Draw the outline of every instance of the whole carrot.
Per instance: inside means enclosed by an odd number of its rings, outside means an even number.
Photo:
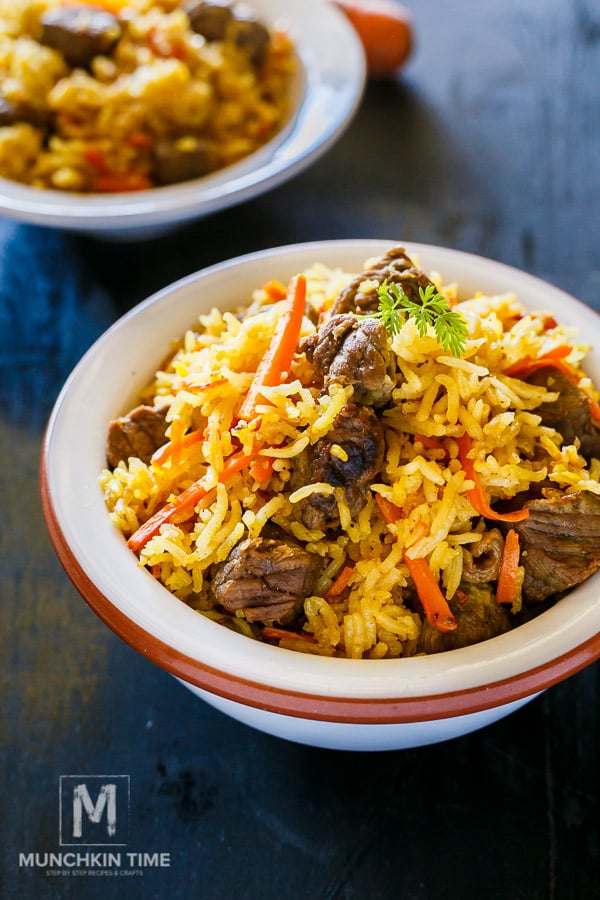
[[[362,43],[366,58],[368,74],[374,78],[383,78],[391,76],[405,64],[412,52],[414,43],[412,21],[406,8],[392,0],[334,0],[335,5],[342,10],[355,29]]]

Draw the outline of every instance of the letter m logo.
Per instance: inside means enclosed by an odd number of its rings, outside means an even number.
[[[124,846],[128,839],[130,806],[129,799],[129,775],[95,776],[62,775],[59,780],[59,843],[64,846],[92,845],[101,846]]]

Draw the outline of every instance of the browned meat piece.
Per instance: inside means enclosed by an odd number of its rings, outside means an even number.
[[[107,459],[110,466],[114,468],[121,460],[125,461],[130,457],[135,457],[148,464],[154,452],[165,443],[167,439],[165,433],[167,426],[165,419],[168,407],[157,409],[147,406],[139,406],[130,412],[127,416],[114,420],[109,426],[107,442]]]
[[[498,579],[504,546],[504,538],[499,529],[494,528],[483,534],[480,542],[469,545],[470,549],[463,547],[463,580],[470,583],[488,583]]]
[[[25,102],[14,103],[0,96],[0,126],[6,126],[15,124],[20,122],[24,122],[39,128],[44,129],[50,124],[51,118],[51,114],[49,110],[34,106]]]
[[[75,67],[86,67],[96,55],[109,55],[121,36],[121,27],[116,17],[102,8],[83,6],[61,6],[45,11],[40,18],[41,29],[39,42],[61,52],[69,64]]]
[[[597,570],[600,563],[600,496],[586,492],[578,492],[564,495],[556,492],[550,496],[528,502],[529,516],[522,521],[511,525],[519,534],[521,553],[521,564],[524,568],[523,599],[525,603],[536,603],[575,586],[585,580]]]
[[[304,348],[307,356],[312,362],[319,377],[323,378],[325,387],[334,382],[354,386],[353,399],[360,403],[380,408],[390,400],[397,376],[395,356],[390,347],[388,335],[382,323],[375,319],[361,319],[349,314],[341,314],[332,317],[305,342]]]
[[[207,142],[193,137],[188,137],[174,141],[159,141],[153,149],[152,162],[152,173],[158,184],[165,185],[185,181],[205,175],[214,169],[216,161],[213,149]]]
[[[242,609],[246,619],[251,622],[290,624],[301,613],[304,599],[311,594],[315,586],[321,564],[320,557],[306,550],[291,538],[280,539],[260,537],[246,539],[235,547],[224,562],[219,566],[213,581],[213,588],[218,603],[230,614]]]
[[[226,0],[189,0],[182,5],[189,19],[192,30],[201,35],[208,41],[218,41],[224,39],[228,26],[233,19],[232,4]]]
[[[434,628],[425,620],[423,624],[419,651],[427,653],[435,653],[459,648],[475,644],[511,630],[514,624],[508,611],[502,604],[498,604],[490,587],[469,585],[465,591],[461,591],[448,603],[457,622],[457,630],[449,632],[441,632]]]
[[[382,426],[372,408],[352,403],[344,407],[334,421],[329,433],[313,446],[308,448],[294,460],[290,487],[294,490],[308,484],[324,482],[342,488],[352,517],[356,516],[366,503],[369,487],[382,465],[384,453],[384,436]],[[334,495],[313,494],[296,504],[296,514],[307,528],[325,531],[340,526],[337,502]],[[345,461],[332,453],[335,446],[341,448],[347,456]]]
[[[360,291],[361,284],[366,280],[374,280],[380,284],[386,281],[400,285],[410,299],[416,302],[420,302],[419,287],[426,289],[431,283],[425,274],[416,267],[407,255],[403,247],[397,246],[388,251],[366,271],[355,277],[341,293],[334,303],[331,311],[331,315],[348,312],[366,313],[375,311],[378,306],[378,300],[376,292],[371,291],[365,294]]]
[[[270,40],[268,29],[257,19],[253,11],[243,3],[233,3],[226,0],[187,0],[183,7],[188,16],[191,28],[197,33],[201,34],[208,41],[223,41],[226,37],[232,39],[240,49],[246,52],[252,63],[257,66],[262,62]]]
[[[550,391],[560,393],[556,401],[539,404],[536,411],[542,418],[542,424],[553,428],[560,433],[565,444],[573,444],[577,437],[580,441],[582,455],[587,458],[594,457],[600,458],[600,430],[594,425],[591,415],[589,402],[581,390],[565,375],[555,367],[549,366],[537,370],[525,379],[528,383],[545,387]]]
[[[237,46],[247,54],[253,65],[258,66],[263,60],[269,44],[270,38],[269,31],[262,22],[258,20],[251,9],[240,3],[234,7],[234,18],[230,26],[230,34]]]

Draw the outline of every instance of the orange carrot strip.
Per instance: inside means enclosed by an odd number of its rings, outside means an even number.
[[[87,161],[100,172],[106,173],[108,169],[107,163],[103,152],[98,148],[94,146],[89,146],[84,149],[83,154]]]
[[[507,522],[516,522],[521,521],[529,516],[529,509],[523,509],[503,514],[497,512],[490,507],[489,499],[475,472],[474,462],[468,455],[472,445],[472,440],[467,434],[457,439],[459,460],[468,480],[474,482],[474,487],[467,492],[470,502],[478,513],[488,519]]]
[[[249,471],[252,478],[259,484],[265,483],[271,476],[273,472],[274,458],[263,456],[258,456],[251,465]]]
[[[514,377],[526,376],[537,369],[549,366],[553,366],[568,378],[573,384],[577,385],[584,375],[575,367],[566,362],[564,358],[569,354],[572,348],[568,345],[562,345],[535,360],[530,357],[525,357],[503,372],[504,374]],[[600,405],[595,401],[584,394],[589,403],[590,413],[595,422],[600,423]]]
[[[192,515],[194,508],[208,493],[211,489],[207,485],[205,476],[191,485],[173,500],[165,505],[146,521],[129,539],[127,543],[130,549],[137,552],[154,536],[158,533],[162,525],[168,523],[175,515],[179,519],[186,514]],[[231,456],[225,461],[223,469],[217,478],[220,483],[224,483],[231,479],[235,474],[250,464],[258,454],[260,447],[256,446],[249,452],[239,451]]]
[[[543,321],[543,327],[545,331],[550,330],[556,328],[558,324],[554,316],[548,313],[543,312],[539,314]]]
[[[272,299],[278,301],[285,299],[287,295],[287,291],[285,285],[278,280],[271,280],[262,286],[263,291]]]
[[[504,370],[503,374],[513,377],[519,377],[530,374],[537,369],[553,365],[573,380],[574,376],[578,381],[581,376],[575,368],[564,362],[564,360],[572,351],[572,346],[564,344],[559,346],[535,359],[529,356],[525,356],[511,366]]]
[[[572,351],[572,347],[567,344],[561,344],[543,354],[540,358],[549,360],[562,359],[566,358]]]
[[[382,495],[375,493],[375,500],[384,521],[388,524],[392,524],[404,515],[402,510]]]
[[[425,558],[421,557],[413,559],[405,554],[404,561],[407,566],[419,598],[423,606],[427,620],[432,627],[441,632],[456,631],[457,623],[439,586]]]
[[[173,57],[180,60],[184,59],[187,53],[185,44],[181,41],[176,39],[171,39],[154,26],[149,31],[147,35],[147,44],[150,50],[157,56],[163,58],[168,58]]]
[[[324,599],[327,600],[339,596],[345,589],[354,570],[352,566],[345,566],[331,585],[324,595]]]
[[[153,454],[151,461],[154,465],[162,466],[171,456],[175,456],[183,450],[187,449],[202,440],[205,433],[205,429],[198,429],[188,433],[181,438],[167,442]]]
[[[443,450],[447,452],[446,448],[442,442],[434,438],[424,435],[415,433],[414,438],[414,442],[418,442],[422,443],[425,449]]]
[[[589,399],[590,412],[593,419],[600,425],[600,405],[596,401]]]
[[[426,536],[429,532],[429,523],[424,520],[420,520],[417,524],[413,532],[412,538],[407,546],[411,546],[418,542],[421,538]]]
[[[148,189],[152,187],[152,183],[149,177],[145,173],[139,172],[133,172],[122,175],[118,175],[107,172],[100,172],[95,179],[92,186],[92,191],[100,193],[108,193],[131,192]]]
[[[517,593],[517,580],[520,552],[519,536],[514,529],[510,529],[507,533],[505,540],[503,552],[501,561],[496,593],[496,601],[499,603],[512,605],[516,599]]]
[[[296,349],[303,320],[306,298],[306,277],[300,274],[291,279],[287,293],[286,306],[279,319],[268,349],[259,365],[249,390],[239,409],[237,417],[249,422],[254,415],[256,407],[261,399],[261,390],[265,387],[278,385],[287,378]]]
[[[134,131],[126,139],[126,143],[131,146],[141,148],[146,148],[152,146],[153,142],[153,138],[149,133],[141,131]]]

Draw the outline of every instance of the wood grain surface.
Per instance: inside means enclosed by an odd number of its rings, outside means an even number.
[[[600,310],[600,8],[596,0],[405,0],[416,27],[416,54],[396,80],[370,84],[355,120],[334,148],[308,170],[267,195],[189,226],[163,239],[137,244],[111,243],[0,221],[0,638],[2,701],[0,717],[2,866],[0,896],[8,898],[200,898],[204,900],[472,900],[586,900],[600,896],[599,667],[592,666],[493,726],[443,745],[379,754],[343,753],[296,746],[251,730],[207,707],[109,632],[76,594],[53,553],[41,516],[36,472],[44,426],[61,385],[85,349],[119,315],[172,280],[219,260],[269,246],[326,238],[375,237],[440,244],[493,257],[543,277]],[[58,778],[68,773],[131,775],[131,850],[170,853],[171,866],[128,877],[67,877],[19,867],[19,853],[58,851]]]

